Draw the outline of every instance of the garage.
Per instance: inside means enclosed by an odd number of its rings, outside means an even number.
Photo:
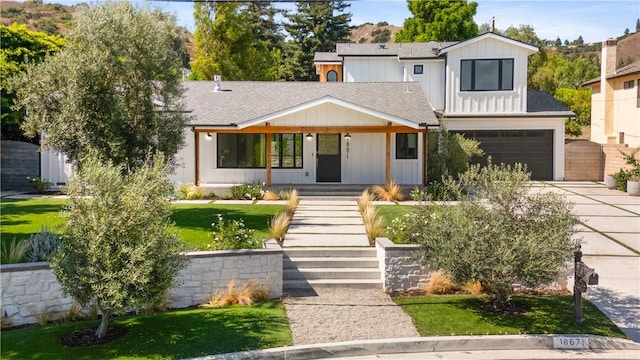
[[[493,163],[502,163],[509,164],[522,163],[527,165],[529,171],[531,171],[533,180],[554,180],[553,167],[553,157],[554,153],[553,142],[553,130],[469,130],[467,131],[455,131],[469,138],[474,138],[480,142],[480,148],[485,152],[485,156],[481,159],[477,159],[476,163],[486,164],[486,157],[491,155]]]

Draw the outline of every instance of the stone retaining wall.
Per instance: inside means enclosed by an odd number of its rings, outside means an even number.
[[[4,140],[0,142],[0,154],[1,158],[0,165],[1,169],[0,174],[0,186],[2,190],[32,190],[31,185],[27,182],[27,177],[35,178],[40,176],[40,167],[38,145],[24,142]]]
[[[388,292],[405,291],[413,288],[424,287],[428,281],[428,275],[425,270],[419,265],[414,253],[419,249],[419,245],[405,245],[395,244],[387,238],[377,238],[376,243],[377,255],[380,265],[381,277],[384,291]]]
[[[186,254],[192,261],[179,275],[168,296],[168,308],[183,308],[207,302],[213,293],[226,290],[227,284],[234,279],[239,285],[251,279],[265,280],[269,287],[270,298],[280,298],[282,294],[282,249],[272,249],[196,252]],[[0,265],[0,305],[3,322],[14,326],[37,323],[44,316],[54,319],[68,314],[72,304],[72,299],[62,294],[59,284],[48,262]]]

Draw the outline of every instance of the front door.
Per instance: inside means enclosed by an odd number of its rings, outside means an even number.
[[[316,174],[316,182],[341,182],[341,139],[340,134],[317,134],[317,140],[316,159],[317,163]]]

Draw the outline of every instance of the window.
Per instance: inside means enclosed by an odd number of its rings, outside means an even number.
[[[327,74],[327,81],[330,82],[337,82],[338,75],[336,71],[332,70],[330,70]]]
[[[418,150],[417,145],[418,133],[396,133],[396,159],[418,159]]]
[[[413,72],[415,74],[423,74],[423,65],[419,64],[421,65],[414,65]]]
[[[633,89],[634,87],[634,80],[629,80],[631,81],[625,81],[623,87],[625,89]]]
[[[266,168],[266,138],[265,134],[217,134],[217,168]]]
[[[303,134],[272,134],[271,151],[271,164],[272,168],[303,168],[302,155]]]
[[[460,91],[485,91],[508,90],[513,90],[514,59],[476,59],[474,60],[461,60],[461,78]]]

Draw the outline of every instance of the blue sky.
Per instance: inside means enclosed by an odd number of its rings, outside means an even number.
[[[636,21],[640,16],[640,0],[588,0],[574,1],[552,0],[475,0],[479,3],[475,20],[477,24],[490,23],[493,16],[496,20],[496,27],[499,29],[526,24],[532,25],[540,38],[555,40],[559,35],[562,40],[573,40],[581,35],[585,42],[600,42],[608,38],[622,35],[626,27],[634,33]],[[349,10],[352,14],[352,26],[368,22],[376,23],[384,20],[393,25],[402,26],[404,19],[410,16],[406,0],[356,0],[348,2],[352,5]],[[167,12],[175,13],[178,18],[178,24],[194,31],[193,14],[193,4],[188,2],[151,1],[135,0],[135,2],[163,8]],[[80,2],[75,0],[46,0],[47,3],[74,4]],[[282,6],[294,7],[294,4],[286,4]]]

